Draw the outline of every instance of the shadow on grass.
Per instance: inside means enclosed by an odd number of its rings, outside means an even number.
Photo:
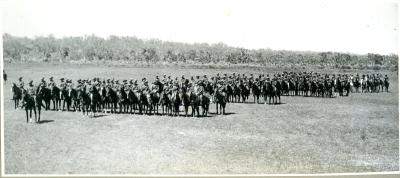
[[[209,112],[209,114],[212,114],[216,116],[223,115],[221,113],[217,114],[216,112]],[[224,116],[225,115],[232,115],[237,113],[231,112],[225,112]]]
[[[102,114],[99,115],[96,115],[92,117],[95,118],[100,118],[108,115]]]
[[[54,120],[42,120],[37,123],[39,124],[44,124],[45,123],[54,122]]]

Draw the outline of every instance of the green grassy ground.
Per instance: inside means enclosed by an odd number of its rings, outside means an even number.
[[[73,78],[114,77],[120,79],[138,79],[145,77],[153,79],[155,75],[167,74],[171,76],[212,74],[230,72],[258,73],[278,71],[273,69],[266,71],[250,69],[191,69],[169,68],[138,68],[82,65],[23,65],[6,64],[5,69],[9,76],[9,80],[4,86],[4,118],[5,174],[68,174],[111,174],[115,173],[128,174],[238,174],[299,173],[326,173],[392,171],[399,170],[399,148],[398,77],[396,73],[388,73],[391,79],[391,93],[361,94],[353,94],[349,97],[338,98],[282,97],[283,105],[243,104],[228,104],[227,109],[229,115],[217,116],[213,114],[206,118],[129,115],[125,114],[107,114],[97,118],[82,117],[81,113],[45,111],[41,118],[50,122],[39,124],[25,124],[25,112],[21,110],[14,110],[11,100],[11,82],[16,81],[19,76],[23,76],[26,80],[33,79],[36,83],[42,77],[53,76],[57,79],[61,77]],[[215,105],[211,105],[211,112],[215,112]]]

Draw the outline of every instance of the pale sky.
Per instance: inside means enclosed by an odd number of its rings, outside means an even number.
[[[399,36],[398,31],[399,23],[398,4],[388,1],[335,1],[331,0],[271,1],[241,0],[236,1],[196,0],[159,0],[133,1],[111,0],[107,1],[85,0],[32,0],[28,1],[16,0],[4,0],[3,5],[3,32],[13,35],[31,37],[52,34],[56,37],[71,36],[80,36],[93,34],[103,37],[111,35],[124,36],[134,36],[145,39],[156,38],[163,40],[192,43],[197,42],[217,43],[222,42],[231,46],[253,49],[264,48],[293,50],[330,51],[348,52],[362,54],[370,52],[384,54],[397,53]]]

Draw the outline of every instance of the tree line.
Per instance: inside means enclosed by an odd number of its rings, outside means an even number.
[[[153,63],[165,62],[172,63],[213,64],[221,63],[230,64],[248,64],[277,67],[311,67],[322,68],[365,69],[392,69],[397,70],[398,66],[398,57],[396,54],[384,55],[369,53],[364,55],[336,52],[321,52],[301,51],[279,50],[263,49],[253,50],[228,46],[222,43],[213,44],[201,43],[190,44],[177,42],[162,41],[155,39],[145,40],[134,37],[125,37],[111,36],[105,39],[94,35],[88,35],[80,37],[70,37],[56,38],[52,35],[46,36],[39,36],[34,38],[20,37],[13,36],[9,34],[3,34],[3,57],[6,62],[26,62],[30,61],[45,62],[66,62],[82,60],[85,61],[122,61],[130,63],[140,62]]]

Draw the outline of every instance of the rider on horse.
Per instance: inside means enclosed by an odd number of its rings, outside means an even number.
[[[24,88],[24,83],[22,79],[23,79],[23,77],[19,77],[18,81],[18,85],[22,91]]]

